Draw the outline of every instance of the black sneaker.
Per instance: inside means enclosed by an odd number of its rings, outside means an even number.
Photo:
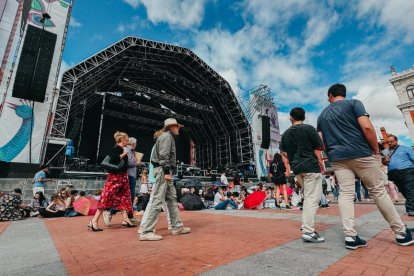
[[[293,208],[290,207],[290,205],[287,205],[286,204],[285,209],[289,210]]]
[[[406,230],[405,234],[396,234],[396,242],[397,244],[402,246],[406,246],[414,244],[414,240],[413,235],[414,229],[408,228],[406,228]]]
[[[352,236],[348,236],[346,237],[345,238],[345,245],[347,249],[355,250],[356,249],[360,247],[365,247],[367,246],[367,242],[364,240],[359,238],[359,236],[351,237]]]
[[[303,233],[302,236],[302,240],[306,242],[310,242],[317,243],[324,242],[324,238],[322,237],[315,231],[314,233]]]

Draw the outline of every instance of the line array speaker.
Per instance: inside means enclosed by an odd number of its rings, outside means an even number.
[[[270,145],[270,118],[267,116],[261,116],[262,122],[262,139],[261,148],[266,149],[268,149]]]
[[[16,74],[12,95],[13,97],[40,102],[44,102],[54,51],[56,43],[57,35],[48,31],[38,28],[28,24],[20,58]]]

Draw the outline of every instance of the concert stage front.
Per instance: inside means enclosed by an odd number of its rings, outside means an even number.
[[[180,133],[177,143],[177,159],[181,162],[203,168],[223,168],[230,165],[247,166],[254,158],[251,126],[228,82],[189,49],[181,47],[134,37],[126,37],[68,70],[64,72],[50,135],[48,139],[44,163],[50,163],[52,168],[63,168],[66,163],[64,144],[62,141],[73,140],[75,157],[88,159],[88,164],[99,164],[108,151],[114,144],[113,135],[115,131],[123,131],[138,139],[137,151],[144,153],[143,161],[148,162],[153,144],[154,131],[161,129],[166,118],[173,117],[185,126]]]

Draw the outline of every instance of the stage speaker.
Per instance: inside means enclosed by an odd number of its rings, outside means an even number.
[[[73,120],[69,133],[67,134],[67,138],[72,139],[70,140],[75,140],[75,138],[77,135],[80,129],[82,123],[82,119],[78,117],[75,117]]]
[[[53,56],[56,43],[57,35],[48,31],[38,28],[28,24],[20,58],[17,69],[12,95],[13,97],[40,102],[44,102]]]
[[[261,116],[262,124],[262,139],[261,148],[266,149],[268,149],[270,145],[270,118],[267,116]]]
[[[6,178],[8,174],[10,164],[9,162],[1,161],[0,162],[0,178]],[[1,187],[0,189],[1,191]]]

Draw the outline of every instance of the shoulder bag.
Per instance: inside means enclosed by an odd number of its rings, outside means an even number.
[[[124,167],[125,163],[124,159],[121,159],[119,163],[113,163],[112,164],[110,155],[107,155],[103,160],[101,163],[101,167],[109,171],[114,172],[118,172]]]

